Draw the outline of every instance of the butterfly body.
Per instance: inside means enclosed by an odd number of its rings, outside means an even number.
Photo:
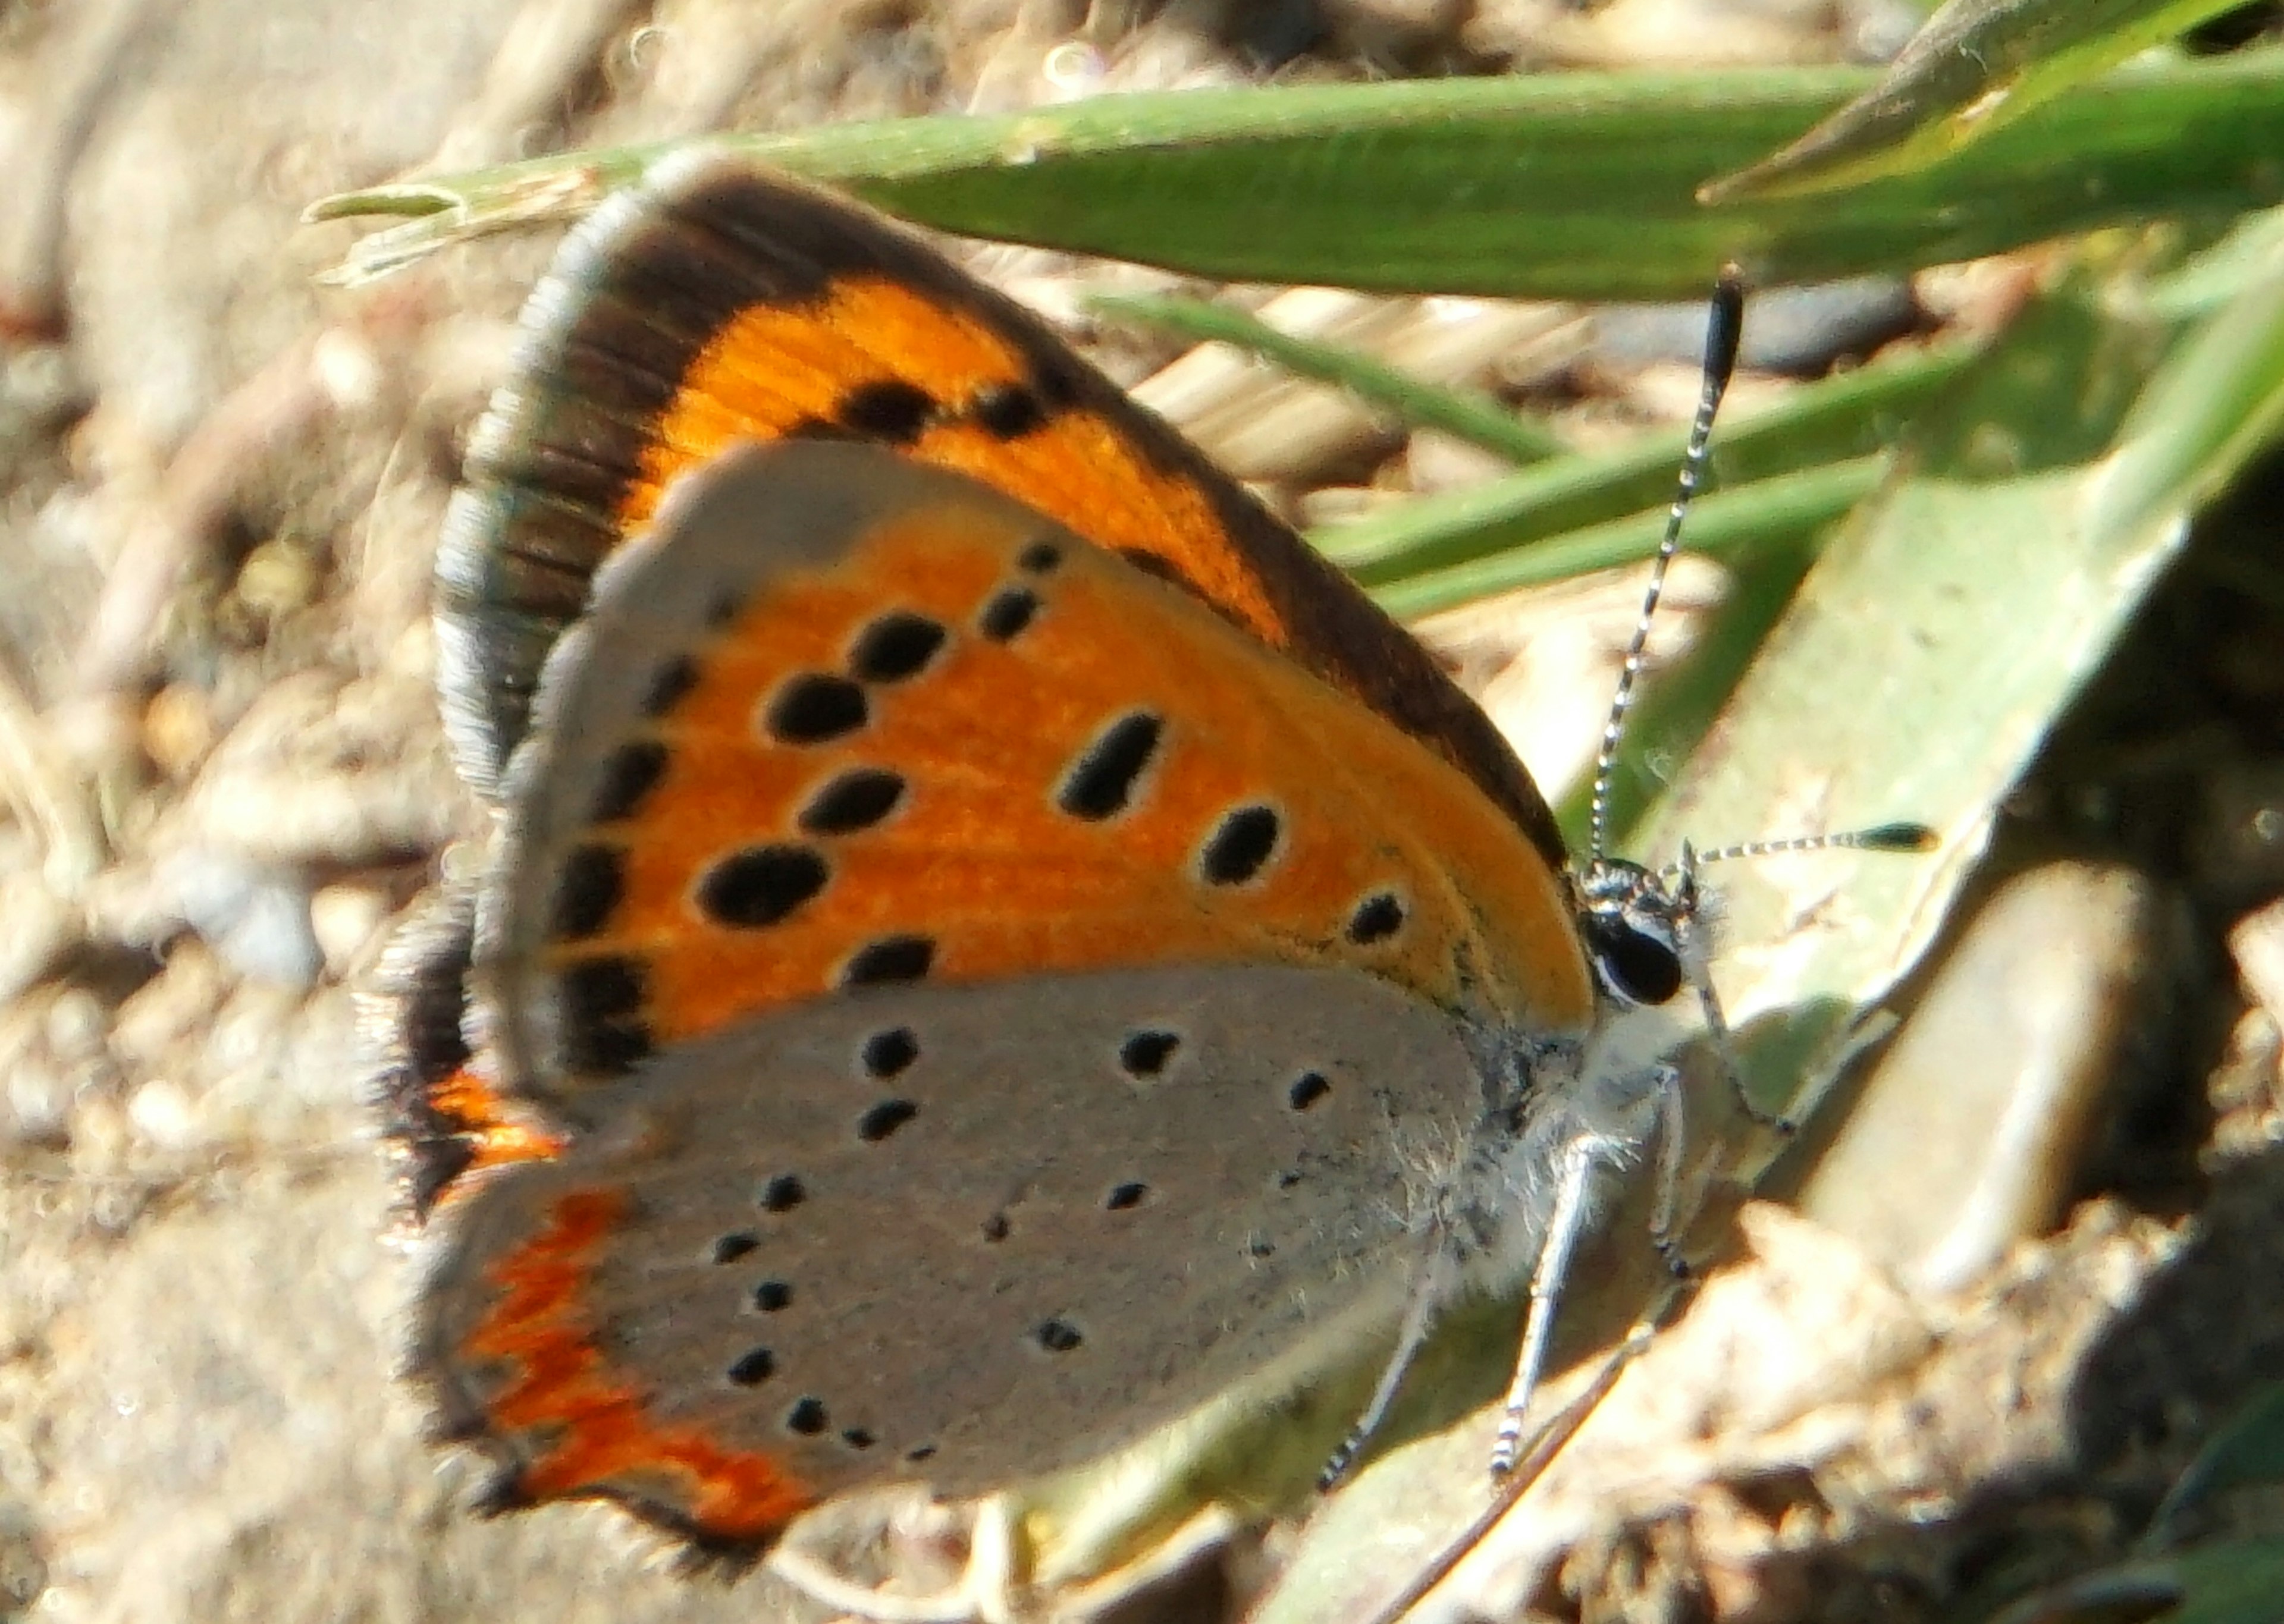
[[[495,837],[393,959],[384,1082],[429,1229],[411,1351],[446,1430],[489,1458],[500,1503],[600,1495],[715,1548],[763,1548],[820,1497],[903,1478],[966,1494],[1097,1457],[1312,1341],[1411,1339],[1466,1294],[1512,1296],[1544,1261],[1550,1222],[1650,1135],[1665,1079],[1623,1040],[1543,800],[1502,741],[1423,652],[1265,511],[1033,324],[872,217],[726,160],[674,166],[576,236],[539,295],[520,377],[480,430],[439,563],[439,637],[448,728],[465,777],[499,808]]]

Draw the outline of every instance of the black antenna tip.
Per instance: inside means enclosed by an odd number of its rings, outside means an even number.
[[[1858,832],[1850,843],[1866,849],[1891,852],[1922,852],[1934,849],[1939,843],[1938,833],[1928,825],[1912,822],[1902,822],[1867,829]]]
[[[1746,293],[1740,275],[1733,266],[1725,268],[1716,285],[1709,308],[1705,364],[1706,374],[1725,383],[1734,371],[1740,349]]]

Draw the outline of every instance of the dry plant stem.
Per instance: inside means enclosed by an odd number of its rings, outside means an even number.
[[[73,894],[107,862],[107,846],[100,820],[84,783],[55,747],[48,727],[5,667],[0,667],[0,791],[20,822],[36,833],[43,847],[44,878],[62,895]]]
[[[1371,1615],[1368,1624],[1397,1624],[1456,1569],[1520,1502],[1615,1385],[1628,1365],[1647,1345],[1654,1325],[1645,1324],[1608,1356],[1587,1388],[1545,1425],[1512,1472],[1500,1480],[1490,1503],[1468,1527],[1408,1580],[1404,1588]]]
[[[0,225],[0,333],[59,335],[66,326],[64,250],[71,178],[115,91],[130,82],[124,61],[133,49],[163,34],[177,0],[109,0],[82,15],[77,28],[78,38],[65,51],[71,65],[51,90],[39,127],[10,161],[9,215]]]
[[[468,111],[444,137],[428,167],[435,172],[473,168],[527,157],[525,131],[556,129],[611,39],[640,7],[637,0],[527,0],[495,51],[483,85]]]

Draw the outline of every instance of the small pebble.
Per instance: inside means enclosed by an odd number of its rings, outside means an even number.
[[[44,1036],[52,1053],[66,1063],[97,1056],[104,1051],[107,1019],[104,1006],[93,993],[82,988],[66,987],[59,989],[49,1003],[44,1022]]]
[[[7,1117],[4,1131],[8,1140],[20,1144],[59,1147],[67,1142],[74,1089],[62,1073],[41,1058],[22,1058],[8,1068],[4,1090]]]
[[[1820,376],[1839,358],[1868,353],[1917,326],[1920,316],[1910,283],[1896,277],[1866,277],[1805,287],[1775,288],[1755,293],[1749,305],[1740,352],[1740,365],[1747,370],[1803,376]],[[1593,352],[1607,363],[1628,369],[1660,361],[1694,363],[1703,354],[1708,306],[1701,302],[1610,306],[1595,314]]]
[[[2241,918],[2229,933],[2228,946],[2244,988],[2277,1027],[2284,1027],[2284,900],[2279,900]]]
[[[128,1098],[127,1112],[129,1123],[141,1139],[153,1147],[178,1152],[195,1147],[200,1138],[194,1105],[184,1089],[171,1080],[158,1077],[138,1086]]]
[[[254,549],[240,568],[234,589],[237,599],[263,621],[275,621],[313,601],[320,583],[316,563],[305,547],[285,540],[271,540]]]
[[[372,886],[341,884],[323,887],[310,899],[309,914],[312,928],[322,952],[327,974],[336,980],[345,979],[367,955],[387,918],[389,909],[387,898]]]
[[[2061,862],[2015,877],[1984,903],[1957,941],[1814,1166],[1798,1200],[1803,1213],[1853,1240],[1913,1290],[1936,1295],[1959,1289],[1994,1264],[2016,1242],[2048,1232],[2062,1214],[2123,1069],[2124,1041],[2147,1027],[2155,962],[2169,917],[2154,882],[2124,868]]]
[[[177,782],[187,779],[213,748],[217,736],[213,707],[208,694],[196,684],[177,682],[161,689],[144,708],[143,748],[163,775]]]
[[[195,937],[183,937],[170,946],[159,973],[127,997],[114,1012],[110,1031],[111,1044],[125,1068],[138,1074],[157,1073],[173,1063],[170,1049],[188,1034],[208,1028],[226,991],[227,971],[213,951]]]
[[[164,871],[185,920],[225,961],[245,976],[296,988],[312,987],[325,961],[311,923],[309,894],[306,884],[294,876],[210,850],[183,853],[168,862]]]

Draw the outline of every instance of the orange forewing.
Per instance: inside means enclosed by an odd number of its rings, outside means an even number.
[[[1590,1014],[1563,883],[1462,775],[1404,734],[1360,717],[1350,701],[1186,601],[1168,585],[1076,544],[1043,582],[1038,618],[1011,644],[958,635],[922,675],[875,692],[870,722],[844,739],[788,747],[755,725],[770,698],[803,670],[836,669],[861,630],[888,606],[966,626],[1036,532],[971,508],[934,504],[884,521],[831,568],[782,579],[693,647],[688,691],[649,723],[665,765],[630,816],[592,825],[582,842],[612,848],[617,901],[598,927],[553,944],[545,967],[558,975],[601,960],[641,964],[650,1040],[669,1045],[831,990],[849,955],[870,940],[922,931],[934,947],[927,979],[939,984],[1158,964],[1271,959],[1355,965],[1437,1003],[1537,1031],[1579,1030]],[[697,902],[712,864],[799,827],[802,805],[841,774],[891,763],[908,789],[880,826],[814,843],[831,881],[767,929],[723,924]],[[1165,719],[1146,794],[1108,824],[1058,811],[1056,787],[1107,722],[1139,709]],[[1274,860],[1240,888],[1219,891],[1194,880],[1199,848],[1230,808],[1272,805],[1282,830]],[[1404,930],[1362,945],[1347,930],[1365,898],[1400,897]]]
[[[759,307],[740,313],[693,361],[622,511],[630,527],[647,519],[671,478],[741,441],[832,419],[856,380],[907,382],[936,401],[957,402],[1027,385],[1030,366],[1009,337],[970,313],[944,306],[925,289],[855,275],[835,282],[812,303],[798,308]],[[1272,644],[1286,644],[1289,629],[1230,538],[1200,481],[1154,465],[1115,422],[1073,405],[1049,416],[1031,433],[1009,440],[955,417],[925,425],[909,448],[915,458],[972,475],[1115,550],[1158,559],[1248,629]]]
[[[471,492],[457,507],[439,564],[449,705],[464,768],[487,790],[523,730],[529,693],[548,644],[581,611],[592,570],[646,520],[673,480],[736,442],[792,436],[869,440],[979,479],[1198,596],[1237,625],[1411,733],[1464,772],[1558,870],[1562,843],[1543,800],[1498,732],[1423,650],[1252,496],[1077,356],[1036,318],[877,215],[724,153],[670,160],[581,230],[534,301],[524,374],[497,404],[470,452]]]

